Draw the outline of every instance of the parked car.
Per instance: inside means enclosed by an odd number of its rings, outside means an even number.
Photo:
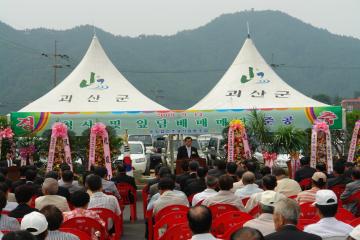
[[[153,139],[152,135],[129,135],[128,140],[129,141],[141,141],[145,147],[145,152],[147,153],[151,153],[153,150]]]
[[[207,157],[208,165],[214,165],[215,162],[219,160],[225,160],[226,158],[226,153],[224,148],[225,142],[225,141],[222,135],[212,135],[209,141],[207,149]]]
[[[142,172],[140,173],[145,173],[147,168],[147,163],[148,159],[146,156],[145,147],[142,141],[130,141],[128,142],[130,149],[130,157],[132,161],[132,165],[135,170],[139,170]],[[121,148],[121,153],[116,162],[117,163],[121,163],[123,162],[124,154],[124,147]]]

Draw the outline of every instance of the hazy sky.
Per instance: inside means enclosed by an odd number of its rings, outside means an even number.
[[[97,0],[0,0],[0,20],[18,29],[41,27],[60,29],[66,29],[83,24],[93,24],[105,30],[115,34],[134,36],[141,34],[155,34],[168,35],[173,34],[180,30],[195,28],[204,24],[224,13],[231,13],[253,8],[257,10],[280,10],[300,19],[317,27],[325,28],[334,33],[352,36],[360,38],[360,0],[176,0]]]

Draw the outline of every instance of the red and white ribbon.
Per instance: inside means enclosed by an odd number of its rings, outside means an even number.
[[[106,129],[106,126],[102,123],[96,123],[91,129],[90,137],[89,156],[89,162],[88,169],[90,170],[91,165],[95,165],[95,161],[96,137],[99,136],[102,138],[103,147],[104,153],[105,166],[107,170],[108,174],[108,175],[111,179],[112,175],[112,171],[111,160],[109,142],[109,138],[108,133]]]
[[[360,128],[360,120],[357,120],[357,121],[354,128],[351,141],[350,144],[349,150],[348,157],[347,161],[349,162],[353,162],[355,156],[355,152],[358,139],[358,135]]]
[[[228,134],[228,156],[227,161],[230,162],[234,162],[234,144],[235,138],[234,129],[231,127],[229,127]]]
[[[68,135],[67,127],[64,123],[58,122],[52,126],[52,131],[48,157],[47,172],[52,171],[54,162],[54,157],[56,149],[56,144],[58,139],[61,138],[63,141],[63,146],[65,154],[65,161],[70,167],[73,172],[73,170],[70,146]]]

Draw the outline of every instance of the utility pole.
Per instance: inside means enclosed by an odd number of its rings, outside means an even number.
[[[71,67],[71,65],[69,64],[62,64],[58,63],[58,58],[63,59],[67,61],[69,60],[69,56],[65,54],[59,54],[57,51],[57,40],[55,40],[54,45],[54,53],[50,55],[50,54],[45,53],[41,53],[42,56],[47,57],[52,56],[53,58],[53,65],[50,66],[54,69],[53,80],[53,87],[56,87],[57,83],[57,69],[60,68],[67,67]]]

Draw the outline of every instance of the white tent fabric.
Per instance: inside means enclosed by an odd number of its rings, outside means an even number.
[[[98,40],[95,35],[84,57],[78,65],[61,83],[46,94],[28,105],[21,109],[20,112],[86,112],[131,111],[147,111],[166,110],[166,108],[153,101],[144,95],[133,86],[116,68],[107,56]]]
[[[189,110],[231,109],[276,108],[310,107],[327,106],[327,105],[309,98],[291,87],[280,78],[265,61],[256,48],[252,40],[248,37],[234,61],[221,79],[207,95]]]

